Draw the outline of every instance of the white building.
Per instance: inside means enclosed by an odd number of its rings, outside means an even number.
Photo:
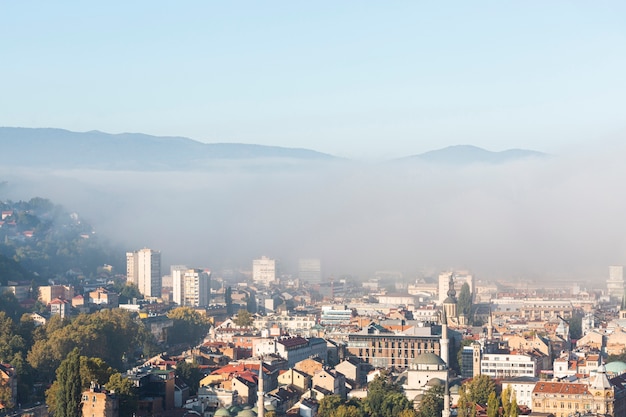
[[[171,272],[172,282],[172,301],[179,305],[183,305],[183,276],[185,272],[189,269],[186,265],[172,265],[170,268]]]
[[[621,299],[624,295],[625,282],[624,277],[624,266],[609,266],[609,277],[607,281],[607,292],[610,297]]]
[[[530,408],[532,407],[532,394],[536,384],[540,379],[536,377],[519,377],[515,378],[509,378],[502,381],[502,389],[504,390],[509,387],[511,388],[516,399],[518,406],[526,406]]]
[[[253,264],[252,277],[254,282],[263,284],[268,285],[275,283],[276,279],[276,261],[273,259],[269,259],[268,257],[262,256],[261,259],[257,259],[253,260]]]
[[[161,297],[161,252],[145,248],[134,252],[127,252],[127,282],[131,283],[137,286],[141,294],[147,297]]]
[[[210,297],[210,282],[211,272],[206,270],[198,269],[190,269],[185,271],[182,277],[183,294],[182,295],[182,305],[195,307],[202,306],[208,306]]]
[[[253,340],[253,356],[258,356],[270,354],[276,354],[288,361],[288,367],[293,367],[296,363],[308,358],[315,357],[319,357],[325,362],[327,359],[328,346],[325,340],[320,338],[311,338],[307,339],[298,336],[294,337],[283,337],[278,339],[272,338],[266,338]]]
[[[521,354],[483,354],[481,361],[481,374],[489,376],[493,378],[516,377],[534,377],[538,376],[539,368],[537,357],[532,355],[519,353]]]

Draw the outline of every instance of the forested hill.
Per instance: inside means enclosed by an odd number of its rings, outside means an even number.
[[[105,264],[117,263],[116,267],[120,267],[119,256],[99,239],[89,224],[83,221],[77,213],[72,213],[46,199],[34,198],[27,202],[21,201],[17,202],[5,201],[0,202],[0,285],[7,285],[7,281],[18,281],[33,280],[38,284],[47,284],[49,278],[62,282],[70,276],[81,275],[89,276],[96,274],[97,268]]]

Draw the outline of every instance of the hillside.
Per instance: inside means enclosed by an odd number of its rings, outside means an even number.
[[[111,134],[97,131],[83,132],[74,132],[61,129],[0,127],[0,164],[8,166],[47,168],[121,170],[149,171],[156,170],[185,170],[211,167],[217,160],[259,160],[263,159],[330,160],[335,157],[307,149],[287,148],[249,144],[203,143],[182,137],[159,137],[136,133]]]

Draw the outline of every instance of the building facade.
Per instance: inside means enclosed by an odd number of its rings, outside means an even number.
[[[377,325],[370,325],[362,330],[348,335],[348,343],[347,350],[351,356],[355,356],[376,368],[386,368],[407,369],[412,360],[420,354],[429,352],[439,356],[441,353],[440,332],[436,332],[437,328],[433,327],[412,327],[405,333],[395,333]]]
[[[253,260],[253,264],[252,277],[254,282],[266,285],[272,284],[276,282],[276,261],[265,256],[263,256],[259,259]]]
[[[145,248],[134,252],[127,252],[127,282],[131,283],[137,286],[141,294],[147,297],[161,297],[161,252]]]

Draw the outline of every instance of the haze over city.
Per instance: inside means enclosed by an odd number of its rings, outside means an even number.
[[[408,276],[436,273],[443,268],[463,268],[488,278],[604,280],[607,265],[626,263],[623,181],[626,81],[624,3],[551,2],[543,5],[480,3],[431,4],[323,3],[308,4],[210,3],[109,3],[103,5],[4,3],[0,17],[3,91],[0,103],[0,126],[64,128],[75,131],[138,132],[160,136],[183,136],[207,143],[244,143],[310,149],[349,159],[345,161],[278,164],[273,161],[219,161],[209,170],[188,172],[184,170],[163,172],[0,168],[1,198],[26,199],[39,194],[80,213],[103,235],[129,249],[151,247],[162,251],[164,264],[181,263],[211,267],[245,267],[257,256],[268,255],[289,264],[301,257],[321,258],[326,275],[356,274],[365,277],[381,269],[401,270]],[[546,152],[551,157],[498,164],[415,164],[390,160],[460,144],[470,144],[494,151],[518,148]]]

